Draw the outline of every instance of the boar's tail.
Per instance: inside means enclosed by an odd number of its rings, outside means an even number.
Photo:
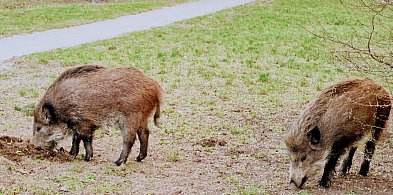
[[[160,124],[158,120],[160,117],[160,104],[161,102],[159,98],[156,105],[156,110],[154,116],[154,124],[158,127],[160,127]]]

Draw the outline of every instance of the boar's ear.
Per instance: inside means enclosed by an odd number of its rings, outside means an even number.
[[[321,138],[320,131],[318,127],[319,126],[315,126],[315,127],[308,131],[307,133],[307,137],[309,142],[312,149],[320,149],[320,144]]]
[[[42,107],[42,111],[44,122],[47,124],[51,124],[55,123],[57,118],[56,115],[55,110],[53,106],[50,102],[45,102]]]

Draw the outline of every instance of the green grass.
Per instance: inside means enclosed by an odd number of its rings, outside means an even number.
[[[37,90],[38,89],[32,88],[23,88],[25,89],[20,89],[18,92],[18,93],[20,97],[24,97],[28,96],[34,98],[38,98],[40,94],[39,93]]]
[[[110,184],[103,184],[99,186],[98,186],[94,189],[93,189],[90,191],[95,194],[99,194],[116,193],[121,193],[116,185]]]
[[[6,189],[0,188],[0,194],[17,194],[22,193],[26,190],[21,187],[17,187],[19,188],[4,188]]]
[[[167,160],[171,162],[178,162],[180,160],[180,156],[178,151],[171,151],[167,153]]]
[[[70,172],[77,173],[83,173],[85,169],[84,164],[78,161],[76,161],[72,163],[69,169]]]
[[[27,116],[33,116],[35,107],[35,104],[33,103],[31,104],[30,104],[23,106],[14,106],[14,109],[23,113]]]
[[[264,189],[260,186],[256,185],[253,185],[249,186],[243,187],[238,190],[238,194],[243,195],[266,195],[270,193],[267,193],[265,189]]]
[[[69,177],[64,177],[57,179],[57,183],[64,187],[68,190],[76,191],[80,190],[86,186],[86,184],[78,179],[77,178]]]
[[[13,128],[17,126],[17,124],[13,123],[2,123],[1,125],[0,123],[0,128],[8,129],[9,128]]]
[[[92,4],[83,3],[61,4],[53,2],[46,3],[43,1],[33,2],[39,6],[28,7],[28,3],[25,4],[9,0],[8,2],[0,3],[0,37],[16,34],[27,33],[35,31],[41,31],[49,29],[67,27],[77,25],[84,24],[107,19],[114,18],[124,15],[130,14],[134,14],[154,9],[160,7],[172,5],[176,3],[184,2],[184,0],[154,0],[146,1],[134,0],[120,1],[120,3],[114,3]],[[14,9],[9,9],[10,6],[12,8],[17,7]]]
[[[264,194],[262,195],[268,194],[262,187],[262,186],[256,184],[243,186],[238,180],[238,179],[232,176],[231,176],[227,178],[228,182],[232,185],[237,189],[237,193],[235,194],[244,195],[251,195]]]
[[[211,16],[201,17],[167,27],[141,32],[118,38],[85,45],[79,47],[32,55],[28,59],[43,63],[55,60],[66,66],[76,64],[87,64],[91,63],[106,64],[110,66],[134,66],[155,75],[163,83],[168,83],[170,90],[189,87],[188,84],[194,81],[198,81],[197,89],[216,96],[225,101],[236,98],[240,95],[264,95],[282,93],[292,88],[312,88],[319,91],[325,83],[337,80],[337,74],[343,75],[337,67],[332,65],[336,62],[329,53],[329,47],[327,43],[311,35],[305,28],[312,29],[316,31],[320,30],[318,22],[315,17],[327,28],[336,29],[343,38],[350,35],[350,26],[355,25],[352,19],[361,19],[362,13],[349,13],[336,2],[324,1],[317,3],[310,1],[278,1],[270,5],[256,2],[254,6],[237,8]],[[237,95],[227,93],[232,90],[239,91]],[[337,19],[344,22],[337,23]]]

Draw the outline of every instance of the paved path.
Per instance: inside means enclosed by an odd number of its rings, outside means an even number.
[[[116,19],[108,20],[84,25],[61,29],[56,29],[24,35],[18,35],[0,39],[0,62],[9,59],[13,57],[60,48],[64,48],[76,46],[85,43],[94,42],[100,40],[112,38],[126,33],[144,30],[154,27],[162,26],[179,21],[216,12],[217,11],[248,3],[255,0],[199,0],[199,1],[177,5],[172,7],[167,7],[139,14],[120,17]]]

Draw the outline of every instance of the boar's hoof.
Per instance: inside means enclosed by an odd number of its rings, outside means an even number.
[[[358,174],[362,176],[367,176],[368,172],[364,170],[361,169]]]
[[[142,160],[146,158],[147,155],[139,155],[136,160],[138,161],[136,162],[141,162]]]
[[[88,162],[89,161],[91,160],[91,157],[86,156],[85,155],[84,160]]]
[[[77,151],[73,148],[69,151],[69,154],[75,157],[77,156],[79,152]]]
[[[359,175],[366,176],[367,176],[369,169],[369,162],[365,161],[367,162],[363,162],[360,169],[359,174]]]
[[[126,162],[126,159],[119,158],[115,163],[117,166],[120,166],[121,164]]]
[[[324,188],[329,188],[331,184],[331,181],[326,179],[322,179],[319,183],[319,187]]]
[[[86,154],[84,158],[85,161],[90,161],[92,159],[93,155],[91,154]]]

